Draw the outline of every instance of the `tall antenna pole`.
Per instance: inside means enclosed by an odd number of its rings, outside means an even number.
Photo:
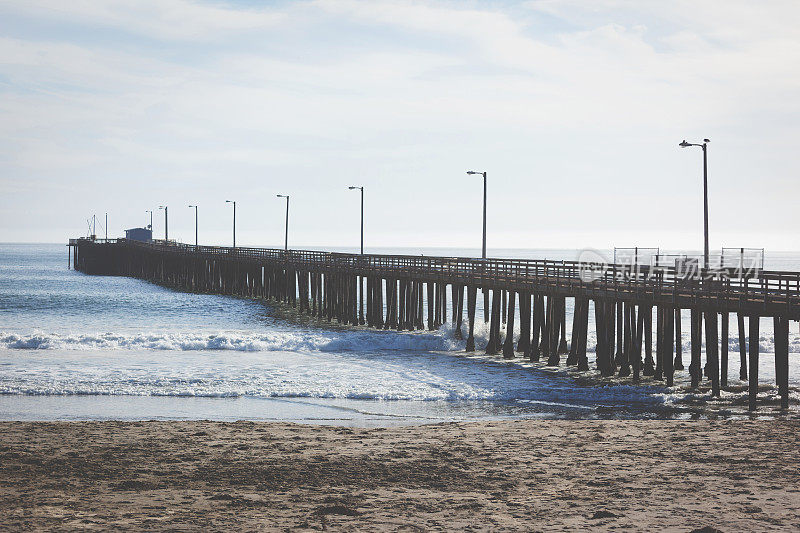
[[[109,214],[105,213],[105,240],[108,240],[108,215]]]

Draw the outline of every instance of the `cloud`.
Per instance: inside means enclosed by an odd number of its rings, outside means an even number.
[[[531,230],[532,211],[541,214],[551,235],[597,226],[597,233],[617,234],[631,217],[668,221],[641,225],[647,238],[660,223],[679,233],[694,228],[694,220],[672,216],[670,204],[695,213],[694,175],[697,159],[674,147],[683,136],[710,136],[714,141],[714,174],[743,186],[758,171],[766,190],[800,169],[791,141],[800,109],[800,41],[790,22],[798,9],[792,4],[619,2],[531,2],[523,4],[324,0],[245,8],[231,4],[162,0],[57,3],[35,0],[0,4],[0,18],[13,21],[0,44],[0,188],[20,191],[11,181],[23,179],[46,191],[49,184],[73,180],[86,186],[72,208],[79,213],[106,199],[92,188],[93,184],[137,182],[115,220],[123,217],[127,205],[170,194],[182,204],[189,189],[207,204],[241,187],[240,198],[291,186],[298,194],[298,228],[313,244],[315,222],[333,236],[345,217],[327,200],[303,213],[304,198],[328,197],[356,175],[370,187],[369,196],[387,215],[371,229],[391,236],[405,215],[399,203],[412,203],[420,216],[403,219],[403,233],[446,240],[471,228],[429,229],[425,215],[459,221],[474,191],[461,181],[464,166],[491,167],[494,182],[506,199],[495,204],[493,231],[514,241]],[[715,206],[715,221],[743,229],[747,224]],[[12,210],[0,217],[0,231],[12,225],[14,197],[4,199]],[[735,202],[735,189],[715,187],[715,198]],[[264,224],[243,205],[242,223]],[[61,193],[40,199],[58,210]],[[791,211],[783,194],[775,210]],[[571,205],[578,213],[561,214]]]
[[[110,0],[99,2],[88,0],[72,0],[65,2],[58,0],[26,0],[21,2],[11,2],[4,8],[11,13],[28,16],[61,24],[65,23],[96,28],[113,28],[126,33],[134,33],[160,40],[211,40],[229,36],[236,32],[272,29],[283,20],[280,13],[262,9],[233,9],[229,7],[186,0]]]

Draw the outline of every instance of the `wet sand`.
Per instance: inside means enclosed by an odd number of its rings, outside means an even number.
[[[0,423],[0,528],[7,530],[77,529],[268,530],[542,530],[610,529],[691,531],[706,527],[727,531],[800,530],[800,421],[545,421],[519,420],[365,429],[275,423],[163,422],[130,422]]]

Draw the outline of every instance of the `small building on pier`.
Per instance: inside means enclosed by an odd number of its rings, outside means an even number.
[[[152,230],[148,228],[134,228],[130,229],[125,229],[125,238],[128,240],[133,240],[137,241],[148,242],[152,241]]]

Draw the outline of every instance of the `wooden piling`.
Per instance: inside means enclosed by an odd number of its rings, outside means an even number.
[[[531,362],[538,362],[540,359],[540,336],[543,320],[543,297],[539,294],[534,294],[532,297],[533,306],[531,327],[532,335],[530,343],[528,357]]]
[[[507,360],[515,357],[514,343],[513,336],[514,338],[515,312],[516,314],[515,305],[515,291],[507,291],[507,315],[506,336],[503,348],[503,355]]]
[[[665,330],[664,339],[664,351],[663,370],[666,381],[666,385],[670,387],[674,385],[674,361],[673,356],[675,315],[674,310],[667,306],[664,311]]]
[[[656,311],[656,365],[654,375],[654,379],[659,380],[663,380],[663,362],[665,349],[664,346],[664,336],[665,328],[664,311],[662,306],[657,306]]]
[[[559,296],[559,308],[560,340],[558,344],[558,353],[563,354],[568,354],[568,345],[566,335],[566,298],[563,296]]]
[[[645,359],[642,374],[645,376],[653,376],[655,372],[653,354],[652,331],[653,322],[652,309],[652,305],[648,305],[644,307],[645,315],[643,321],[644,340],[645,352]]]
[[[718,353],[718,337],[717,314],[715,311],[705,311],[706,329],[706,352],[707,368],[712,384],[712,396],[716,397],[720,396],[719,364]]]
[[[691,387],[696,389],[699,385],[701,377],[701,330],[702,318],[698,309],[691,309],[690,314],[691,346],[691,359],[689,368],[689,372],[691,377]]]
[[[749,333],[748,342],[750,354],[749,355],[749,369],[748,406],[750,411],[755,411],[756,409],[758,386],[759,342],[759,316],[755,316],[751,315],[748,320],[749,324]]]
[[[633,375],[632,379],[634,383],[639,383],[640,379],[642,364],[642,348],[645,313],[640,305],[638,309],[634,339],[634,344],[632,364]]]
[[[578,341],[579,341],[581,324],[579,316],[581,312],[580,305],[582,305],[582,301],[577,298],[574,299],[572,328],[570,344],[566,364],[569,366],[577,365]]]
[[[623,313],[622,335],[623,339],[622,353],[619,359],[619,366],[618,377],[626,377],[630,375],[631,371],[629,357],[632,345],[631,338],[630,320],[631,306],[628,302],[624,302],[622,311]]]
[[[530,325],[531,327],[531,293],[525,292],[520,292],[519,299],[520,329],[520,334],[517,346],[517,351],[521,353],[525,356],[529,356],[531,336]]]
[[[743,313],[737,313],[738,332],[740,359],[740,380],[744,381],[748,379],[747,372],[747,345],[745,333],[745,317]]]
[[[675,337],[675,349],[674,370],[684,370],[684,365],[682,359],[682,347],[681,318],[682,313],[680,308],[676,308],[675,311],[674,323]]]
[[[500,339],[501,301],[502,298],[500,290],[496,289],[492,291],[492,292],[490,326],[489,337],[485,352],[488,355],[496,355],[500,350]]]
[[[474,285],[467,285],[467,301],[468,323],[468,334],[466,344],[466,351],[471,352],[475,351],[474,329],[475,323],[476,304],[477,294],[477,287]]]
[[[547,346],[548,348],[548,357],[547,366],[559,366],[560,362],[559,349],[560,319],[561,314],[560,310],[561,302],[559,297],[555,295],[549,295],[548,299],[549,315],[547,319],[549,337]]]
[[[427,322],[429,330],[435,330],[434,317],[434,312],[435,308],[434,299],[434,283],[429,280],[426,284],[427,292]]]
[[[577,364],[578,371],[589,371],[587,352],[588,329],[589,309],[589,298],[583,298],[576,302],[576,307],[580,307],[579,319],[579,324],[577,348],[576,352]]]
[[[789,373],[789,342],[788,338],[789,330],[789,319],[784,317],[774,317],[774,324],[775,370],[777,387],[780,398],[780,403],[781,409],[788,409],[789,405],[789,383],[788,379]]]
[[[725,310],[721,315],[721,330],[720,347],[721,351],[720,364],[720,388],[725,388],[728,384],[729,354],[729,313]]]

